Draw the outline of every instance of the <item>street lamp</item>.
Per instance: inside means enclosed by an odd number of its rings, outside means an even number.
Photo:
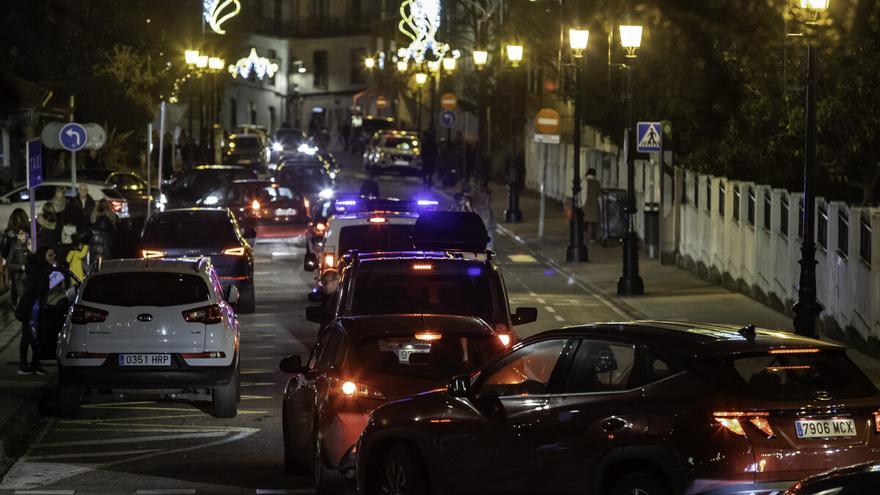
[[[397,70],[401,73],[405,73],[408,69],[408,64],[406,60],[398,60],[396,64]]]
[[[507,44],[506,49],[506,54],[512,68],[509,75],[510,113],[510,119],[511,130],[510,134],[511,144],[510,152],[508,156],[508,207],[505,213],[505,223],[517,223],[522,222],[523,218],[522,212],[519,206],[519,180],[520,158],[518,151],[519,130],[522,126],[519,117],[524,111],[517,102],[522,100],[518,87],[519,79],[517,70],[523,58],[524,46],[517,44]]]
[[[423,85],[427,82],[428,76],[426,73],[420,72],[415,74],[415,81],[417,85],[418,89],[417,102],[417,117],[418,123],[417,128],[419,137],[421,138],[422,124],[422,101]]]
[[[795,333],[814,338],[816,334],[816,321],[822,309],[816,298],[816,270],[814,228],[815,192],[813,186],[813,178],[816,160],[816,136],[817,132],[816,113],[816,55],[813,42],[807,34],[807,66],[805,84],[806,95],[805,108],[804,198],[804,208],[801,220],[803,233],[801,252],[798,299],[793,308]],[[813,18],[810,22],[815,21],[828,8],[829,0],[800,0],[800,6],[811,14]]]
[[[376,62],[375,58],[371,57],[367,57],[364,61],[364,66],[365,64],[366,69],[370,70],[374,69]]]
[[[421,72],[415,74],[415,79],[416,83],[420,86],[422,86],[426,83],[428,76],[426,73],[421,73]]]
[[[204,69],[208,67],[209,60],[209,56],[204,54],[200,54],[196,57],[195,66],[200,69]]]
[[[478,121],[478,130],[477,161],[475,169],[478,178],[482,178],[485,173],[487,138],[488,133],[487,129],[485,97],[486,85],[486,77],[481,77],[477,76],[478,92],[477,99]],[[488,51],[481,49],[477,49],[472,52],[475,69],[481,73],[486,67],[488,60]]]
[[[584,84],[583,63],[583,54],[587,47],[589,38],[589,30],[572,27],[569,31],[569,43],[573,53],[575,69],[575,86],[573,136],[574,157],[573,162],[572,197],[572,214],[570,220],[570,241],[566,251],[566,262],[584,262],[588,260],[588,251],[584,241],[583,222],[583,212],[580,199],[581,185],[580,149],[581,145],[581,124],[583,113],[584,100],[581,88]]]
[[[488,62],[488,51],[484,50],[473,50],[473,56],[474,64],[477,70],[483,70]]]
[[[632,84],[631,76],[632,64],[622,64],[625,74],[625,89],[626,125],[623,144],[625,159],[627,166],[627,198],[625,210],[626,214],[626,229],[623,239],[623,275],[619,278],[617,291],[619,295],[644,295],[644,283],[639,274],[638,241],[634,226],[635,216],[637,211],[635,197],[635,175],[634,158],[632,150],[633,105]],[[619,29],[621,45],[625,50],[627,59],[634,60],[640,46],[643,28],[639,25],[621,25]]]
[[[442,62],[443,70],[450,73],[454,71],[456,67],[456,59],[452,57],[445,57]]]
[[[187,65],[191,66],[195,66],[199,57],[199,50],[185,50],[184,54],[185,56],[185,61]]]

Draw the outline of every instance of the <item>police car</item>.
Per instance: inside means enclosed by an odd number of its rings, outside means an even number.
[[[239,396],[239,326],[233,306],[237,304],[239,295],[234,286],[225,297],[216,273],[208,259],[199,260],[145,259],[128,259],[107,261],[87,276],[79,289],[58,340],[56,355],[59,363],[58,386],[59,413],[66,417],[77,417],[84,393],[94,389],[126,390],[139,389],[185,392],[189,395],[207,395],[212,399],[215,417],[232,417],[236,415]]]
[[[538,309],[526,307],[511,312],[502,273],[493,260],[493,253],[485,248],[488,238],[485,226],[479,216],[470,212],[426,212],[419,216],[412,229],[410,249],[363,253],[359,251],[349,252],[335,268],[327,267],[328,275],[338,273],[338,290],[328,291],[323,305],[307,307],[307,320],[325,325],[339,318],[367,315],[396,314],[435,314],[479,317],[489,324],[505,345],[510,346],[518,339],[514,327],[535,321]]]

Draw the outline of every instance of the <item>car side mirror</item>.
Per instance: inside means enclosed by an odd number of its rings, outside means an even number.
[[[516,309],[515,313],[511,315],[512,325],[520,325],[529,323],[533,322],[537,320],[538,313],[537,308],[531,307],[521,307]]]
[[[304,257],[303,267],[305,271],[313,271],[317,268],[318,264],[318,258],[316,254],[309,252]]]
[[[245,229],[243,234],[246,239],[254,239],[257,237],[257,233],[255,229],[250,227]]]
[[[306,320],[310,322],[317,323],[322,323],[326,320],[327,316],[326,310],[321,306],[307,306],[306,309]]]
[[[226,299],[228,303],[234,307],[237,306],[240,299],[240,292],[237,286],[233,285],[229,287],[228,292]]]
[[[289,355],[281,360],[279,364],[279,369],[283,372],[291,374],[303,373],[305,370],[302,363],[302,359],[300,355]]]
[[[315,291],[313,292],[309,292],[308,297],[308,301],[314,303],[322,303],[323,301],[323,294],[320,292]]]
[[[447,392],[454,397],[467,397],[470,395],[471,383],[471,379],[469,375],[459,375],[452,378],[452,379],[447,385]]]

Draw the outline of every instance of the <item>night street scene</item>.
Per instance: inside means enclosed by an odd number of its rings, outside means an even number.
[[[0,283],[0,495],[206,494],[435,495],[880,495],[880,280],[880,126],[880,0],[307,0],[2,0],[0,7]]]

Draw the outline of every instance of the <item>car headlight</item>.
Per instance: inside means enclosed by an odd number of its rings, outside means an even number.
[[[334,194],[333,190],[329,188],[328,188],[321,190],[319,193],[319,197],[326,200],[332,198]]]
[[[272,144],[272,150],[276,152],[282,152],[283,150],[283,145],[280,143],[276,142]]]
[[[159,197],[158,202],[161,204],[167,204],[168,200],[167,201],[167,196],[163,193],[161,193]]]
[[[337,172],[331,172],[327,175],[329,175],[330,179],[335,179],[337,174],[335,173]]]
[[[204,204],[207,205],[215,205],[219,202],[219,198],[214,195],[210,195],[204,199]]]

